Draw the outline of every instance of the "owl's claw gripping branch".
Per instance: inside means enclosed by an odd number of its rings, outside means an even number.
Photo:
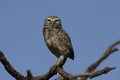
[[[65,56],[61,55],[57,60],[55,64],[57,66],[62,67],[65,63],[67,59]]]

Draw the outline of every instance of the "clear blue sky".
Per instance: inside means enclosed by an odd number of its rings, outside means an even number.
[[[81,73],[85,71],[85,70],[89,65],[97,60],[107,48],[110,44],[120,39],[120,0],[67,0],[0,0],[0,50],[2,50],[7,58],[14,67],[17,70],[21,73],[25,75],[26,75],[26,70],[29,69],[31,70],[34,76],[38,76],[38,75],[46,73],[56,60],[56,57],[53,55],[51,53],[46,46],[43,38],[42,31],[44,20],[47,16],[53,15],[58,16],[61,18],[63,27],[69,34],[71,38],[75,53],[75,60],[73,61],[69,59],[67,61],[64,67],[67,72],[74,73]],[[117,67],[117,69],[112,71],[105,75],[99,76],[101,77],[94,78],[94,80],[116,80],[120,79],[120,75],[119,77],[120,71],[120,51],[112,55],[100,65],[97,69],[101,69],[107,66],[113,66]],[[4,68],[2,64],[0,64],[0,80],[16,80],[8,74]],[[119,48],[120,50],[120,46],[118,46]]]

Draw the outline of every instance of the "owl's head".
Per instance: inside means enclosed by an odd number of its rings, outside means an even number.
[[[58,27],[61,26],[61,21],[59,17],[55,16],[48,16],[45,20],[44,26],[54,27]]]

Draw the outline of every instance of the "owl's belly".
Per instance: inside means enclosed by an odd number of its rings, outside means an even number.
[[[56,37],[52,37],[48,39],[47,38],[46,42],[49,49],[52,53],[53,54],[57,57],[59,58],[62,54],[61,50],[58,44],[60,42],[54,38]]]

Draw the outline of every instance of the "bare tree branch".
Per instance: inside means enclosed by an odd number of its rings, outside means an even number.
[[[91,72],[95,71],[98,66],[107,58],[109,57],[107,56],[109,56],[113,53],[119,50],[117,49],[119,48],[115,48],[116,46],[120,44],[120,40],[119,40],[115,42],[109,46],[107,50],[106,50],[102,56],[103,57],[98,58],[100,59],[98,60],[94,63],[88,67],[85,73],[88,72],[88,73]],[[87,80],[88,77],[81,77],[81,80]]]
[[[77,80],[78,77],[84,77],[93,78],[101,75],[106,74],[110,71],[117,68],[113,67],[105,67],[105,68],[97,71],[88,73],[76,74],[72,74],[65,72],[62,68],[58,68],[58,73],[62,76],[58,78],[55,80]]]
[[[114,67],[106,67],[102,69],[94,72],[87,73],[77,74],[73,74],[74,77],[84,77],[93,78],[99,76],[103,74],[106,74],[110,71],[117,68]]]
[[[76,77],[71,74],[64,71],[63,68],[58,67],[57,70],[57,72],[61,75],[63,79],[68,80],[77,80],[77,77]]]
[[[113,53],[119,50],[115,47],[120,44],[120,40],[118,41],[117,41],[108,47],[108,48],[104,53],[96,62],[90,65],[87,69],[85,73],[79,74],[72,74],[65,71],[62,66],[63,66],[66,60],[66,58],[58,64],[56,66],[56,63],[50,68],[48,72],[42,75],[38,76],[33,76],[30,70],[25,71],[27,72],[27,76],[26,77],[21,74],[12,67],[12,66],[6,58],[3,53],[3,52],[0,51],[0,61],[3,65],[7,72],[17,80],[48,80],[52,77],[58,73],[60,74],[60,78],[59,76],[56,80],[77,80],[79,76],[80,78],[81,76],[81,80],[87,80],[88,78],[92,78],[105,74],[114,69],[116,68],[114,67],[106,67],[103,69],[95,71],[98,66],[109,56]]]
[[[19,80],[24,80],[25,78],[25,77],[15,70],[8,61],[2,52],[0,50],[0,59],[1,63],[5,66],[4,67],[8,73],[16,79]]]
[[[47,73],[36,77],[33,79],[38,80],[48,80],[56,74],[57,74],[56,67],[53,65]]]
[[[110,71],[114,69],[116,69],[116,67],[107,67],[101,70],[99,70],[90,74],[89,78],[93,78],[97,76],[99,76],[103,74],[106,74]]]

